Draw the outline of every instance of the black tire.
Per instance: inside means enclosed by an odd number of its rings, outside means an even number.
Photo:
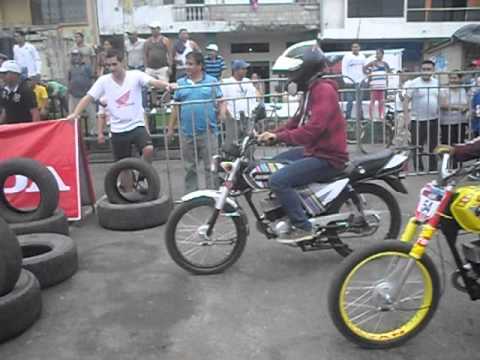
[[[411,331],[404,333],[398,332],[399,337],[392,340],[388,340],[384,338],[377,340],[369,339],[352,330],[350,326],[346,323],[342,315],[341,303],[342,289],[349,276],[354,273],[358,266],[369,258],[378,254],[396,252],[408,255],[412,245],[396,241],[387,241],[385,242],[373,245],[356,252],[344,260],[334,274],[331,280],[328,296],[328,308],[331,319],[338,330],[349,340],[364,348],[377,349],[389,348],[401,345],[419,333],[429,322],[432,318],[438,306],[441,295],[441,285],[439,276],[436,268],[430,257],[426,254],[416,262],[421,264],[428,274],[432,287],[432,294],[431,305],[418,310],[426,309],[427,313],[422,315],[421,322],[414,327]],[[384,314],[389,313],[386,310]]]
[[[35,323],[40,316],[42,307],[41,293],[38,281],[32,273],[26,270],[22,270],[19,278],[15,286],[11,292],[0,298],[0,343],[19,335]]]
[[[58,209],[53,215],[49,217],[44,219],[21,223],[15,223],[10,226],[12,230],[16,235],[20,235],[38,233],[55,233],[69,236],[69,226],[68,221],[62,210]]]
[[[23,255],[23,268],[32,272],[37,278],[42,289],[61,283],[72,276],[78,270],[78,262],[77,249],[75,243],[70,237],[58,234],[44,233],[46,234],[34,234],[22,235],[18,237]]]
[[[51,216],[58,207],[59,197],[59,191],[57,183],[51,172],[39,162],[35,160],[27,158],[13,158],[0,163],[0,216],[10,223],[19,223],[43,219]],[[5,181],[12,175],[23,175],[35,182],[39,189],[40,193],[40,202],[36,209],[29,211],[23,211],[15,208],[8,202],[4,190]]]
[[[125,158],[115,163],[108,171],[105,177],[104,184],[106,196],[111,204],[121,204],[138,203],[152,201],[158,199],[160,191],[160,179],[158,174],[152,165],[141,159],[135,158]],[[117,183],[120,173],[125,170],[136,170],[144,177],[148,184],[145,194],[136,193],[135,196],[125,196],[119,191]]]
[[[222,272],[236,262],[243,252],[245,247],[248,233],[247,225],[241,216],[228,217],[234,222],[237,236],[234,247],[230,254],[222,261],[216,264],[205,266],[194,264],[186,258],[178,248],[175,236],[176,227],[183,216],[192,209],[202,206],[208,206],[214,209],[214,199],[203,197],[181,203],[173,212],[167,224],[165,235],[166,246],[169,254],[175,263],[192,274],[203,275],[215,274]],[[226,208],[227,213],[235,210]]]
[[[113,204],[109,203],[106,197],[102,197],[97,204],[97,214],[100,225],[106,229],[115,230],[140,230],[154,227],[165,224],[167,221],[172,209],[172,203],[170,199],[167,195],[163,195],[158,199],[148,202],[124,204]]]
[[[0,217],[0,297],[10,292],[14,287],[20,275],[22,259],[22,255],[19,243],[16,236],[5,221]]]
[[[390,192],[381,186],[371,183],[358,183],[353,186],[356,194],[371,194],[379,198],[387,205],[390,215],[390,222],[387,233],[384,240],[395,239],[399,236],[401,225],[401,211],[397,200]],[[333,231],[328,237],[333,246],[335,251],[342,256],[348,256],[353,251],[349,244],[346,244],[341,238],[341,234],[340,236]],[[346,202],[351,200],[351,194],[344,192],[339,200],[329,211],[331,213],[337,213]],[[368,211],[372,209],[364,209]]]

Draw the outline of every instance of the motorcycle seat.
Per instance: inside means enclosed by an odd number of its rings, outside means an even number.
[[[361,168],[367,173],[376,172],[382,167],[391,159],[394,154],[392,150],[386,149],[377,153],[361,156],[354,159],[348,164],[344,172],[349,175],[353,172]]]

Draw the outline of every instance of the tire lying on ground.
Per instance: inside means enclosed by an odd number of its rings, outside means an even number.
[[[53,215],[44,219],[20,223],[14,223],[9,226],[15,234],[18,235],[40,233],[55,233],[69,236],[69,226],[68,221],[62,210],[58,209]]]
[[[110,204],[105,196],[100,199],[97,203],[97,215],[101,226],[108,229],[115,230],[139,230],[158,226],[163,224],[167,221],[172,208],[172,203],[168,196],[163,195],[158,199],[147,202],[131,204]]]
[[[26,270],[22,270],[19,278],[13,290],[4,296],[0,297],[0,343],[19,335],[35,323],[41,313],[42,306],[40,286],[35,276],[30,272]]]
[[[14,287],[20,275],[21,270],[22,256],[20,246],[16,236],[5,221],[0,218],[0,297],[10,292]],[[1,328],[1,321],[0,326]]]
[[[57,208],[59,200],[59,191],[57,183],[51,172],[39,162],[35,160],[26,158],[14,158],[0,162],[0,216],[10,223],[15,223],[31,221],[43,219],[52,215]],[[7,178],[13,175],[22,175],[32,180],[37,186],[40,192],[40,201],[37,208],[30,211],[24,211],[17,209],[8,202],[5,194],[4,187]]]
[[[104,180],[104,186],[106,195],[110,203],[115,204],[137,203],[155,200],[159,197],[160,189],[160,179],[158,174],[152,165],[141,159],[135,158],[125,158],[115,163],[108,171]],[[124,170],[136,170],[143,176],[148,184],[148,187],[145,194],[136,193],[136,196],[124,196],[119,190],[117,184],[119,176]]]
[[[55,285],[71,277],[78,270],[78,262],[77,249],[75,243],[70,237],[64,235],[48,233],[36,234],[21,235],[18,238],[23,255],[22,267],[32,272],[37,278],[42,289]]]

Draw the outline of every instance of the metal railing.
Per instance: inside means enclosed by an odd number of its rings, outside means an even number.
[[[425,74],[419,73],[404,73],[399,75],[389,75],[389,79],[395,76],[401,76],[401,81],[391,81],[382,89],[372,89],[368,82],[346,86],[341,76],[328,76],[339,83],[339,105],[346,115],[348,137],[351,153],[372,153],[388,147],[415,145],[418,149],[412,152],[409,167],[406,172],[411,175],[437,172],[437,168],[433,148],[440,143],[455,144],[480,134],[480,88],[471,82],[453,85],[444,80],[450,73],[437,73],[433,76],[443,81],[431,86],[418,86],[412,80]],[[230,93],[226,87],[233,87],[240,92],[238,83],[230,84],[219,83],[211,85],[200,85],[204,90],[204,100],[187,101],[161,100],[152,111],[148,109],[150,130],[156,151],[156,157],[162,170],[163,183],[167,185],[170,196],[175,199],[196,188],[213,188],[217,185],[209,172],[210,158],[223,145],[241,139],[249,122],[259,108],[263,107],[263,114],[257,122],[258,131],[270,130],[283,124],[298,110],[300,96],[290,96],[286,91],[286,79],[279,78],[242,83],[243,87],[256,85],[258,89],[264,89],[267,81],[276,91],[266,94],[257,91],[253,96],[241,95],[217,99],[212,87],[221,87],[225,94]],[[273,156],[284,150],[283,146],[257,146],[256,157]],[[167,137],[167,128],[175,114],[177,125],[172,137]],[[229,110],[226,117],[218,117],[219,107],[226,105]],[[405,114],[402,98],[406,94],[411,100]],[[468,77],[475,79],[476,73],[464,71],[464,80]],[[425,109],[434,114],[425,116],[421,113]],[[200,86],[189,86],[181,88],[192,90]],[[420,106],[422,98],[426,98],[423,110]]]

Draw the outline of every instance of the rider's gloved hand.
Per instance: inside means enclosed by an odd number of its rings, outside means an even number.
[[[436,146],[434,150],[434,153],[438,155],[447,154],[453,155],[455,151],[455,148],[449,145],[445,145],[441,144],[441,145]]]
[[[277,139],[277,135],[273,133],[266,131],[268,132],[264,132],[257,136],[257,141],[259,142],[272,143],[276,141]]]

